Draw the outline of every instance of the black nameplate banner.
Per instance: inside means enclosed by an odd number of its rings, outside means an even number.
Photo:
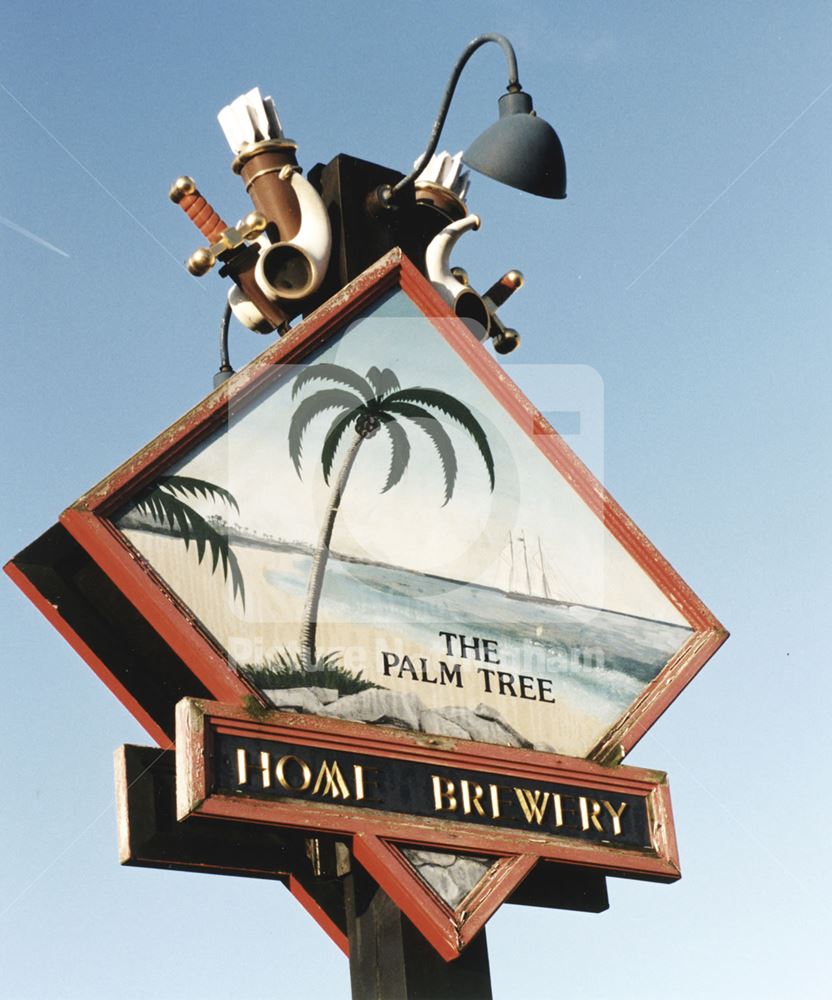
[[[409,817],[441,819],[539,834],[545,834],[638,849],[651,848],[647,800],[642,796],[530,778],[409,759],[395,759],[268,738],[255,738],[219,732],[215,735],[213,778],[208,792],[225,796],[242,796],[268,800],[289,800],[336,804],[357,809],[403,814]]]

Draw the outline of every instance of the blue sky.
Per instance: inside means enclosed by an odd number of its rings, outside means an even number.
[[[53,523],[64,507],[202,397],[210,387],[223,288],[215,274],[195,280],[181,267],[199,236],[165,196],[174,177],[189,172],[229,220],[246,207],[215,112],[254,84],[272,94],[305,169],[342,151],[403,170],[423,148],[450,67],[468,39],[482,31],[501,30],[516,44],[521,80],[563,141],[569,173],[569,199],[546,203],[474,175],[469,201],[484,227],[460,245],[459,259],[480,289],[512,266],[524,271],[527,286],[504,308],[504,319],[521,331],[523,363],[585,365],[597,372],[604,386],[604,480],[612,494],[733,633],[727,645],[633,752],[628,762],[669,771],[684,875],[674,887],[611,881],[611,909],[599,916],[504,908],[488,927],[495,997],[824,997],[828,975],[829,875],[821,860],[831,818],[824,767],[830,694],[826,629],[830,594],[829,429],[832,75],[832,5],[757,3],[422,4],[407,11],[377,3],[292,6],[262,3],[119,6],[6,4],[0,41],[0,248],[6,378],[2,556],[8,558]],[[0,880],[0,994],[15,998],[216,996],[349,997],[347,963],[281,887],[263,882],[118,868],[112,798],[112,749],[126,742],[148,743],[142,729],[8,582],[0,590],[5,636],[0,724],[6,787],[0,843],[6,861]],[[501,54],[491,45],[475,56],[462,78],[442,144],[463,147],[492,120],[505,81]],[[257,353],[267,341],[238,328],[231,345],[235,364]],[[225,961],[244,934],[252,961]]]

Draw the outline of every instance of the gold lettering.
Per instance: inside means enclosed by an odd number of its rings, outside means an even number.
[[[483,789],[479,784],[463,779],[460,783],[461,796],[464,815],[469,815],[473,809],[481,816],[485,817],[485,811],[480,802],[483,795]],[[471,789],[473,789],[473,797],[471,794]]]
[[[434,802],[436,811],[443,811],[441,810],[454,811],[457,809],[457,800],[454,793],[455,789],[454,782],[448,779],[441,778],[440,776],[432,775]],[[447,805],[443,805],[443,799],[447,799]]]
[[[312,779],[312,774],[308,765],[299,757],[292,755],[285,755],[279,759],[275,769],[275,773],[278,781],[282,788],[287,791],[306,791],[310,786]],[[300,768],[302,777],[302,782],[299,786],[294,786],[289,783],[286,778],[285,771],[286,766],[289,762],[293,762]]]
[[[604,800],[603,804],[612,818],[612,831],[614,836],[619,836],[622,832],[622,828],[620,819],[627,806],[627,802],[622,802],[617,812],[612,807],[608,801]]]
[[[238,784],[242,785],[246,784],[248,779],[247,766],[247,756],[246,751],[242,748],[238,748],[236,752],[236,757],[238,777]]]
[[[530,823],[536,822],[538,826],[542,823],[549,798],[550,792],[543,792],[539,789],[529,790],[515,787],[514,790],[526,820]]]
[[[325,760],[322,764],[311,794],[331,795],[335,799],[340,797],[347,799],[350,795],[347,785],[337,761],[333,761],[331,765]],[[325,780],[325,784],[322,791],[321,787]]]
[[[263,788],[267,788],[271,786],[270,766],[270,757],[269,752],[261,751],[260,756],[260,762]]]
[[[363,765],[353,765],[355,779],[356,801],[382,802],[379,786],[379,769],[374,767],[367,767]]]
[[[554,824],[557,829],[564,825],[561,795],[556,793],[552,793],[552,798],[555,816],[555,822]]]
[[[514,817],[510,815],[513,799],[511,795],[512,788],[495,784],[489,784],[489,791],[490,795],[492,819],[504,818],[513,822]],[[509,815],[503,817],[502,808],[508,810]],[[502,801],[500,797],[502,792],[504,797]]]
[[[588,831],[592,825],[599,832],[603,833],[604,829],[597,816],[602,812],[601,803],[593,799],[589,800],[582,795],[579,799],[579,805],[581,817],[582,831]]]

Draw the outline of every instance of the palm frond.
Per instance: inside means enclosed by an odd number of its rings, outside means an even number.
[[[226,537],[218,531],[199,513],[160,483],[156,484],[135,501],[135,509],[148,514],[161,524],[165,524],[183,539],[187,548],[194,542],[200,564],[209,550],[212,558],[212,573],[222,564],[223,579],[231,577],[233,596],[240,596],[241,603],[245,606],[245,592],[243,576],[237,559]]]
[[[337,417],[333,423],[325,439],[321,457],[324,480],[328,484],[332,467],[338,446],[345,432],[354,422],[359,414],[363,411],[365,407],[360,407],[342,416]]]
[[[471,436],[475,442],[488,471],[491,489],[493,491],[495,483],[494,462],[492,453],[484,430],[469,408],[453,396],[440,390],[416,386],[395,392],[384,400],[383,406],[389,410],[391,403],[408,402],[430,407],[439,410],[461,425]]]
[[[289,445],[289,453],[297,473],[300,477],[300,464],[302,456],[302,437],[312,420],[321,413],[333,408],[339,408],[354,411],[364,406],[363,401],[353,393],[340,389],[328,389],[318,391],[301,402],[295,411],[290,423],[288,439]]]
[[[201,497],[205,499],[221,501],[239,513],[239,506],[234,496],[226,489],[208,481],[196,478],[173,475],[163,475],[155,482],[170,491],[183,494],[187,496]]]
[[[443,506],[447,504],[453,493],[458,469],[455,451],[451,439],[435,415],[415,404],[398,400],[390,401],[392,397],[385,402],[386,411],[407,417],[416,423],[429,437],[437,451],[443,471],[445,492]]]
[[[406,433],[400,424],[396,422],[395,416],[380,410],[379,416],[390,439],[391,445],[391,460],[386,481],[382,491],[383,493],[388,491],[400,481],[408,465],[411,451],[409,441]]]
[[[314,380],[328,380],[348,387],[357,393],[365,403],[375,395],[373,388],[368,381],[349,368],[331,363],[322,363],[308,366],[295,377],[292,390],[293,399],[303,387]]]
[[[366,376],[367,381],[371,384],[377,397],[383,397],[400,388],[400,384],[398,378],[392,370],[388,368],[380,371],[375,365],[367,371]]]

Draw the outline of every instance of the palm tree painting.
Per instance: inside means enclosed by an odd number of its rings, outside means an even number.
[[[472,438],[485,465],[491,491],[495,484],[494,461],[485,431],[467,406],[451,395],[438,389],[419,386],[402,389],[393,370],[371,367],[364,378],[349,368],[331,363],[319,363],[308,367],[294,379],[292,394],[293,399],[312,381],[321,381],[333,384],[301,399],[292,417],[289,429],[289,453],[297,474],[301,476],[302,443],[305,432],[316,418],[332,410],[337,411],[325,436],[321,456],[323,477],[330,490],[326,511],[313,556],[300,629],[300,659],[307,670],[315,669],[318,610],[333,532],[344,493],[360,449],[383,429],[390,446],[390,465],[381,492],[386,493],[401,480],[409,464],[411,449],[406,428],[415,425],[427,436],[435,450],[442,474],[444,488],[443,507],[451,499],[456,484],[458,465],[454,445],[442,422],[443,417],[460,426]],[[341,454],[337,469],[335,459]]]
[[[220,502],[239,513],[239,506],[234,496],[226,489],[203,479],[177,475],[163,475],[135,499],[131,507],[131,512],[143,513],[169,529],[184,541],[186,549],[193,543],[196,549],[199,564],[209,552],[212,560],[211,573],[216,572],[221,563],[223,579],[231,578],[233,598],[239,597],[241,604],[245,606],[245,592],[243,576],[237,559],[225,535],[219,531],[183,498],[191,497]]]

